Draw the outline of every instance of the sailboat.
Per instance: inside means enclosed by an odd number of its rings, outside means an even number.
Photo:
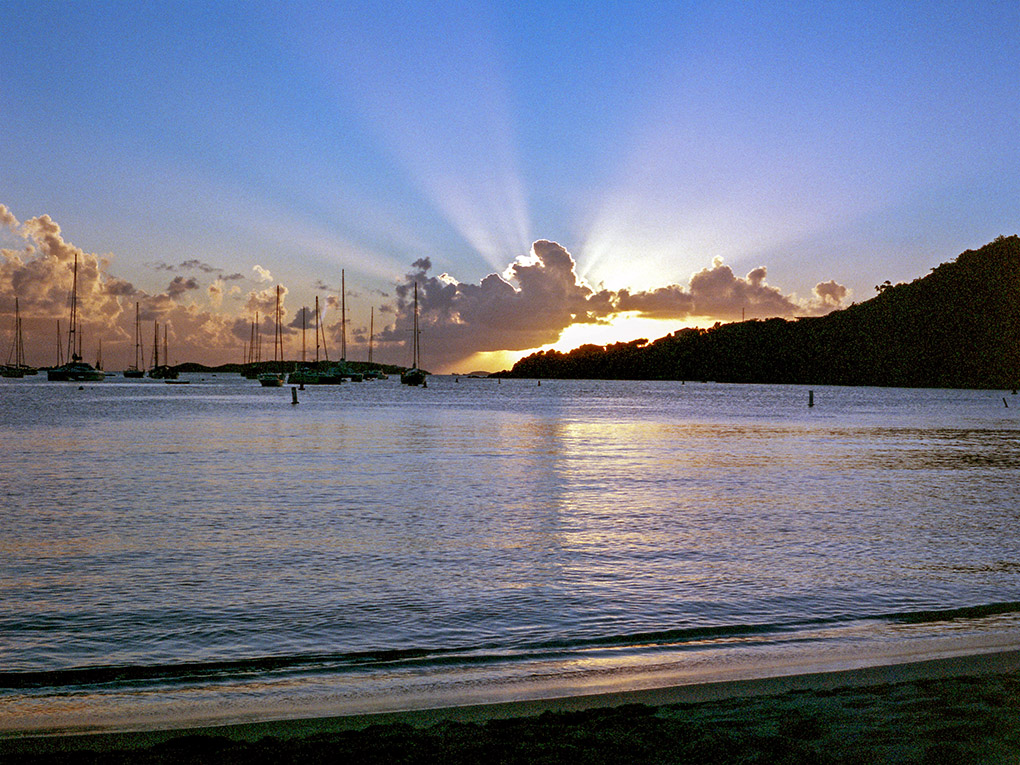
[[[24,348],[18,298],[15,297],[15,323],[13,344],[5,366],[0,367],[0,376],[7,378],[22,378],[26,375],[34,375],[37,371],[25,363]]]
[[[174,380],[178,378],[179,374],[178,370],[169,365],[168,345],[167,334],[167,325],[164,323],[163,344],[163,363],[160,365],[159,350],[159,339],[158,322],[154,322],[153,366],[148,372],[148,376],[153,379]]]
[[[284,383],[284,375],[282,371],[283,357],[283,346],[281,322],[280,295],[280,286],[278,285],[276,291],[275,326],[274,349],[274,364],[276,370],[259,373],[257,378],[262,387],[282,387]]]
[[[344,270],[342,268],[341,276],[341,358],[334,370],[343,377],[353,382],[359,382],[363,380],[363,374],[353,371],[346,361],[346,320],[347,316],[346,311],[346,296]]]
[[[135,341],[135,355],[134,364],[123,372],[124,378],[141,378],[145,377],[144,362],[142,359],[141,334],[139,319],[139,303],[136,302]]]
[[[371,308],[370,321],[369,347],[368,356],[368,364],[373,364],[374,323],[374,306]],[[387,379],[389,378],[381,369],[373,367],[365,370],[364,375],[364,380]]]
[[[105,379],[105,373],[84,362],[81,355],[81,339],[77,331],[77,270],[78,260],[76,252],[74,260],[70,316],[70,323],[68,333],[68,362],[47,370],[47,380],[52,381],[101,381]]]
[[[311,364],[306,364],[290,373],[287,384],[318,385],[337,385],[346,381],[342,371],[337,364],[330,364],[328,352],[325,342],[325,329],[319,324],[320,310],[318,296],[316,296],[315,309],[315,326],[316,340],[315,361]],[[319,358],[320,338],[325,360],[321,363]]]
[[[256,379],[261,365],[261,342],[258,329],[259,317],[258,311],[256,311],[252,320],[250,331],[250,341],[248,344],[245,360],[241,374],[247,379]]]
[[[414,304],[413,337],[412,346],[413,350],[412,367],[401,373],[400,380],[402,384],[415,386],[424,385],[427,373],[418,368],[419,362],[419,335],[418,314],[417,291],[417,282],[414,283]]]

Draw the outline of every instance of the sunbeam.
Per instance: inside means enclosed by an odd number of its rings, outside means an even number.
[[[324,31],[314,36],[312,50],[322,68],[329,73],[330,86],[342,108],[350,109],[402,169],[433,209],[489,267],[500,268],[515,254],[527,250],[532,240],[525,189],[520,172],[501,56],[495,43],[492,21],[477,4],[454,4],[422,17],[401,12],[346,15],[342,20],[344,31],[340,37]],[[386,53],[394,46],[403,53],[398,58]],[[351,78],[351,71],[372,75]],[[385,77],[385,87],[379,87],[379,77]]]

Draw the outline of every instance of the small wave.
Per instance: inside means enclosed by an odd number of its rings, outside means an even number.
[[[887,614],[882,618],[901,623],[915,624],[963,619],[972,619],[1004,614],[1020,613],[1020,602],[1013,601],[986,604],[948,609],[935,609]]]
[[[231,661],[214,661],[140,665],[94,666],[32,671],[0,671],[0,690],[100,688],[121,688],[140,685],[208,683],[235,681],[251,677],[343,673],[375,670],[381,667],[441,666],[532,661],[561,658],[565,655],[607,648],[626,648],[637,650],[664,648],[681,648],[686,644],[759,639],[763,641],[816,629],[863,621],[880,621],[907,624],[920,624],[961,619],[977,619],[1004,614],[1020,613],[1020,602],[1000,602],[973,606],[867,615],[844,615],[813,618],[782,623],[762,623],[703,626],[590,637],[582,639],[559,638],[525,643],[513,647],[495,644],[444,648],[412,648],[255,657]]]

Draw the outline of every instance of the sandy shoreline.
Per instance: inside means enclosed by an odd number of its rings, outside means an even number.
[[[849,762],[868,751],[886,761],[921,762],[928,756],[951,760],[954,752],[968,762],[997,762],[1020,751],[1020,651],[1011,650],[858,669],[701,684],[607,694],[342,717],[328,717],[156,731],[59,736],[10,736],[0,739],[0,757],[39,762],[147,761],[152,762],[206,761],[244,762],[256,757],[289,762],[337,752],[362,758],[386,751],[391,756],[377,761],[429,762],[426,752],[451,761],[538,759],[549,762],[568,762],[580,755],[584,740],[593,747],[589,755],[615,751],[618,757],[595,761],[684,762],[684,746],[693,760],[711,761],[693,751],[715,740],[718,752],[791,747],[787,761]],[[641,754],[654,738],[653,751],[668,750],[662,757]]]

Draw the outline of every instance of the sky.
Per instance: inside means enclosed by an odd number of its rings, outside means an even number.
[[[409,365],[414,287],[417,283],[423,367],[435,372],[495,371],[536,350],[657,338],[683,327],[756,318],[818,315],[873,297],[877,283],[915,280],[961,252],[1017,232],[1020,215],[1020,4],[1014,2],[901,3],[607,2],[143,2],[7,0],[0,54],[0,355],[11,347],[17,296],[30,365],[55,364],[58,322],[66,333],[74,257],[84,355],[116,370],[134,361],[135,302],[149,339],[154,321],[167,328],[171,362],[242,362],[257,310],[263,346],[272,349],[276,291],[280,287],[287,358],[313,356],[316,297],[330,358],[338,358],[344,333],[348,358]]]

